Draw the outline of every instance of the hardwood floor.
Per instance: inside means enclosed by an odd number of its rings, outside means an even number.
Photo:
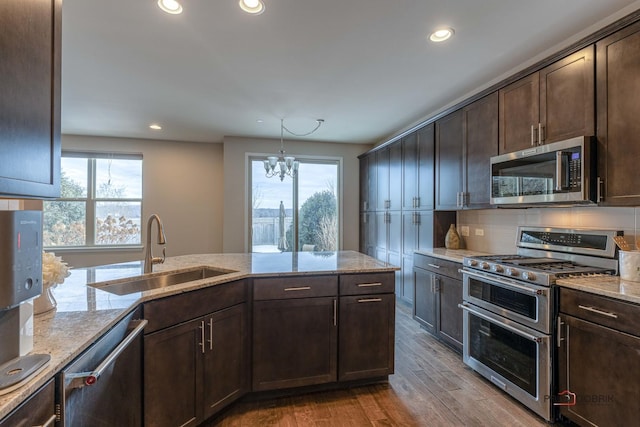
[[[411,317],[410,308],[402,303],[396,303],[396,347],[395,374],[390,376],[388,383],[356,387],[345,390],[311,393],[300,396],[238,402],[219,416],[206,424],[207,427],[222,426],[389,426],[544,426],[548,424],[464,365],[460,356],[421,329]]]

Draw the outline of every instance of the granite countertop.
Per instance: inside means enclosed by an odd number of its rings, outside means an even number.
[[[4,417],[88,347],[127,314],[142,302],[254,276],[330,274],[394,271],[399,268],[354,251],[312,252],[257,254],[201,254],[169,257],[164,264],[154,265],[154,274],[194,267],[207,266],[232,272],[213,277],[172,286],[167,288],[134,293],[120,296],[98,289],[102,285],[124,282],[143,274],[143,262],[139,261],[71,270],[71,274],[63,283],[52,290],[58,303],[57,309],[34,317],[34,342],[32,354],[50,354],[51,360],[43,370],[21,387],[5,395],[0,395],[0,420]]]
[[[640,304],[640,282],[624,280],[617,276],[598,276],[592,277],[565,279],[558,279],[555,283],[559,286],[578,290],[608,297],[633,303]]]
[[[464,249],[456,249],[436,248],[431,249],[421,250],[414,251],[416,253],[431,256],[447,260],[454,262],[462,263],[464,257],[479,256],[486,255],[490,255],[490,254],[482,252]]]

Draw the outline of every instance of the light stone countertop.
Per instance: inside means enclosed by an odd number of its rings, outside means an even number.
[[[640,282],[623,280],[618,276],[599,276],[597,277],[591,277],[567,279],[558,279],[555,283],[559,286],[578,290],[625,301],[633,303],[640,304]]]
[[[447,260],[454,262],[462,263],[464,257],[479,256],[486,255],[490,255],[490,254],[482,252],[464,249],[459,249],[433,248],[434,249],[419,250],[414,252],[416,253],[439,258]]]
[[[399,268],[354,251],[324,252],[312,252],[257,254],[201,254],[169,257],[164,264],[154,265],[154,273],[204,266],[233,271],[222,275],[159,289],[119,296],[88,285],[93,283],[97,286],[128,281],[143,274],[143,265],[141,261],[85,268],[72,269],[71,274],[63,283],[52,290],[58,304],[55,311],[34,316],[34,344],[32,354],[49,354],[51,359],[46,368],[15,391],[0,396],[0,419],[7,415],[127,314],[141,303],[147,301],[249,277],[265,276],[360,273],[394,271]]]

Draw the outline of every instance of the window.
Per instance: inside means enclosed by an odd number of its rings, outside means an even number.
[[[43,246],[49,248],[96,247],[132,246],[141,244],[142,184],[142,155],[128,155],[63,152],[61,162],[61,197],[54,201],[45,201],[43,209]]]
[[[285,177],[282,182],[278,177],[266,178],[263,163],[264,157],[250,157],[250,241],[250,252],[317,251],[332,251],[339,250],[340,242],[340,211],[339,207],[340,193],[340,161],[335,159],[306,159],[296,158],[300,163],[298,172],[295,178]]]

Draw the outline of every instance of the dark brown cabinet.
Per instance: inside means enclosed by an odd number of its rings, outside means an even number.
[[[52,378],[44,385],[8,415],[0,421],[0,427],[32,426],[41,425],[53,426],[56,419],[55,402],[55,392],[54,381]]]
[[[144,338],[144,404],[145,424],[156,426],[184,426],[197,425],[243,395],[248,389],[248,341],[246,297],[246,285],[243,281],[226,284],[146,303],[144,307],[145,318],[149,320],[148,333]],[[216,311],[202,314],[207,309]]]
[[[434,209],[434,146],[435,142],[434,137],[434,124],[432,123],[402,139],[401,143],[402,147],[402,171],[403,183],[402,210],[408,210],[416,209],[425,210]]]
[[[437,121],[435,127],[435,208],[439,210],[453,210],[462,208],[463,204],[461,198],[463,190],[463,170],[464,166],[463,153],[464,138],[463,131],[463,110],[458,110]]]
[[[534,146],[578,136],[594,135],[595,116],[594,112],[595,98],[594,46],[589,46],[562,59],[499,90],[499,108],[500,112],[499,149],[500,154],[509,153]]]
[[[338,381],[358,380],[368,378],[384,377],[394,372],[394,344],[395,314],[394,277],[393,273],[376,273],[372,274],[340,275],[339,328]]]
[[[603,181],[604,203],[608,205],[619,205],[638,206],[640,202],[640,176],[637,172],[637,167],[640,161],[640,99],[637,95],[637,89],[640,85],[640,21],[596,43],[597,71],[597,125],[599,173]]]
[[[414,276],[415,284],[414,317],[426,330],[439,338],[444,342],[460,352],[462,351],[463,328],[463,314],[458,305],[462,303],[462,276],[457,270],[462,266],[458,263],[417,253],[414,257]]]
[[[559,346],[559,395],[555,397],[561,415],[580,425],[616,426],[635,425],[640,417],[640,408],[637,404],[637,399],[640,394],[640,337],[638,331],[640,320],[640,306],[574,290],[560,288],[560,313],[558,318],[560,334],[558,338]]]
[[[491,194],[490,158],[498,154],[498,94],[495,92],[463,108],[463,134],[464,160],[465,166],[463,170],[464,176],[463,181],[464,185],[462,199],[463,208],[478,208],[489,207]]]
[[[360,159],[360,202],[361,200],[360,209],[362,211],[374,211],[376,207],[376,196],[377,192],[376,181],[377,177],[376,173],[376,158],[375,154],[370,154]]]
[[[253,391],[260,391],[329,383],[337,381],[338,297],[338,276],[302,276],[300,277],[266,278],[254,279],[253,336]]]
[[[60,195],[60,90],[61,26],[61,0],[36,1],[32,0],[3,0],[0,4],[0,45],[2,49],[2,60],[0,64],[0,136],[0,196],[15,197],[54,198]]]

